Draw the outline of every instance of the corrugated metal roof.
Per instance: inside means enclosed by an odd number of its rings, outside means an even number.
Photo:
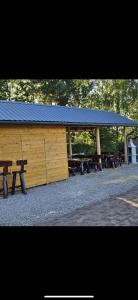
[[[0,123],[34,123],[57,124],[62,125],[60,124],[71,125],[102,125],[106,126],[111,125],[134,126],[138,126],[138,123],[125,117],[121,116],[114,112],[108,111],[96,110],[80,108],[60,106],[52,106],[40,104],[36,104],[20,102],[16,101],[6,101],[0,100]]]

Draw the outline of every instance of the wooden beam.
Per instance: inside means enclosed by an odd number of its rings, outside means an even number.
[[[128,161],[128,155],[127,142],[127,130],[125,126],[124,128],[124,161],[127,165]]]
[[[101,151],[100,140],[100,134],[99,127],[96,127],[95,131],[96,129],[96,143],[97,155],[101,155]],[[101,157],[99,160],[99,163],[101,163]]]
[[[93,129],[95,129],[95,127],[70,127],[70,132],[83,132],[84,131],[89,132]],[[68,129],[68,127],[66,128]],[[68,131],[69,130],[67,130],[67,131]]]
[[[72,149],[71,136],[70,128],[68,128],[68,133],[69,147],[69,156],[72,157]]]

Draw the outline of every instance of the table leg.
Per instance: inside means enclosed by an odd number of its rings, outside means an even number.
[[[99,170],[102,171],[102,165],[103,164],[99,163]]]
[[[83,162],[81,162],[80,167],[81,171],[81,175],[84,175],[84,167]]]
[[[87,173],[90,173],[90,169],[88,161],[87,164]]]

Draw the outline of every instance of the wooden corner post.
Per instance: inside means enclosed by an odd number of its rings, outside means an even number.
[[[124,161],[127,165],[128,163],[128,155],[127,142],[127,136],[126,138],[127,134],[127,130],[125,126],[124,129]]]
[[[70,128],[68,128],[68,134],[69,148],[69,156],[72,157],[72,148],[71,137]]]
[[[97,155],[101,155],[101,151],[100,138],[100,134],[99,127],[96,127],[95,132],[96,130],[96,143]],[[101,158],[99,158],[99,162],[101,165]]]

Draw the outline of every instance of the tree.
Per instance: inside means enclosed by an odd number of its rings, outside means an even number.
[[[0,80],[0,99],[3,100],[10,100],[11,98],[11,91],[10,87],[11,81],[9,80]]]
[[[0,80],[0,99],[11,100],[19,100],[23,101],[43,103],[59,105],[64,105],[73,106],[111,110],[134,119],[138,120],[138,80],[133,79],[126,79],[128,80],[120,79],[105,80],[75,79],[50,79],[42,80],[18,79],[13,80]]]

